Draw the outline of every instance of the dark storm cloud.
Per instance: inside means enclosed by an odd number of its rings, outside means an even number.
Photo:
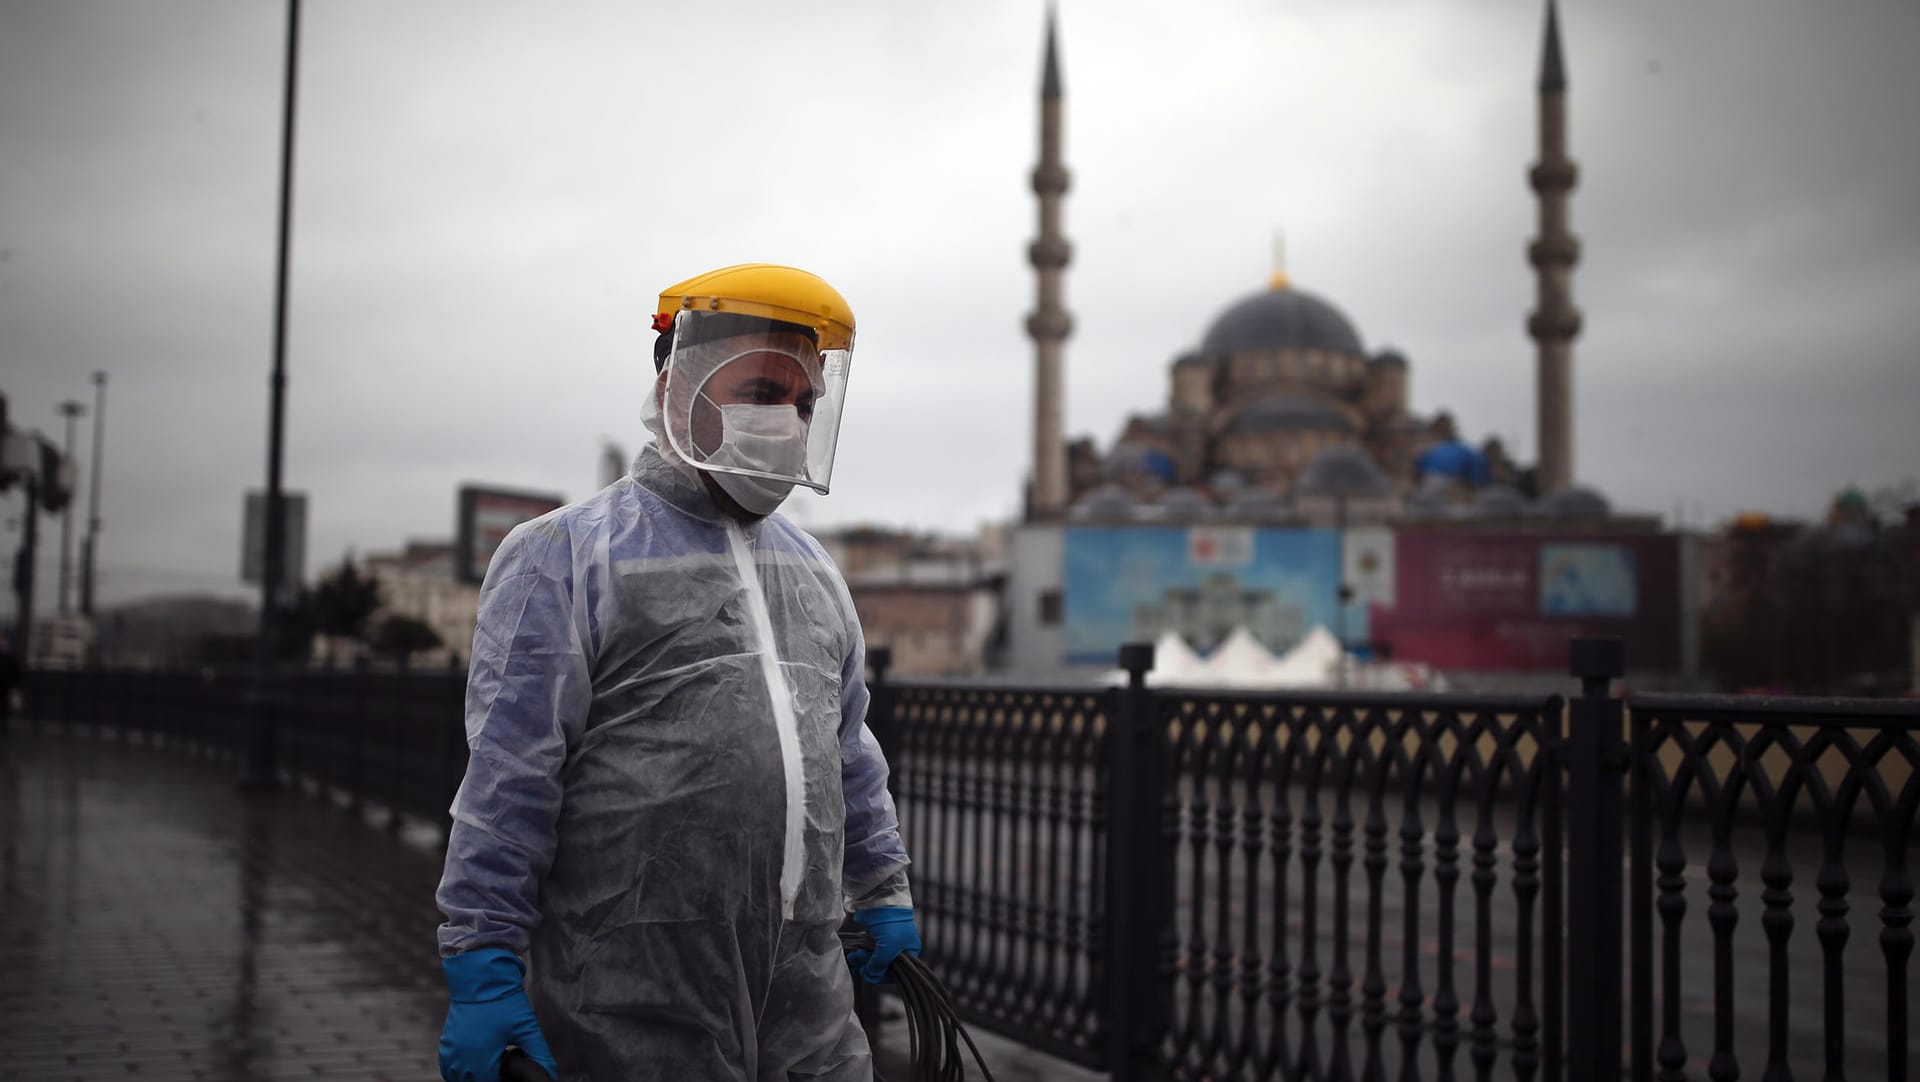
[[[857,520],[957,529],[1014,512],[1030,449],[1029,269],[1040,5],[727,5],[672,19],[632,7],[339,3],[306,5],[292,313],[288,483],[311,493],[314,560],[450,532],[455,485],[477,479],[586,495],[603,435],[637,446],[653,293],[698,269],[754,258],[798,263],[834,280],[860,313],[860,345],[833,496],[796,504],[815,525]],[[1586,249],[1573,286],[1588,328],[1576,345],[1577,471],[1626,507],[1812,511],[1837,484],[1889,482],[1920,469],[1916,234],[1915,13],[1904,7],[1726,4],[1579,4],[1564,12],[1573,153],[1583,169],[1571,216]],[[1219,3],[1069,5],[1060,13],[1070,169],[1069,428],[1110,439],[1126,415],[1164,404],[1168,363],[1233,298],[1265,283],[1274,226],[1285,226],[1292,278],[1347,310],[1367,343],[1408,352],[1417,409],[1450,408],[1470,433],[1497,432],[1524,455],[1533,449],[1528,240],[1539,12],[1536,4]],[[58,400],[86,396],[90,369],[111,370],[105,559],[107,596],[233,583],[241,490],[263,476],[281,36],[279,4],[15,2],[0,7],[0,379],[18,422],[53,430]]]

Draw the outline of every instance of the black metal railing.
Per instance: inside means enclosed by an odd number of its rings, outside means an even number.
[[[1163,694],[1153,696],[1171,748],[1163,821],[1176,888],[1170,980],[1174,1006],[1161,1058],[1176,1079],[1409,1077],[1449,1077],[1466,1061],[1483,1076],[1503,1060],[1516,1078],[1537,1078],[1543,1058],[1556,1060],[1560,1035],[1541,993],[1559,986],[1560,864],[1560,821],[1551,760],[1562,713],[1558,700],[1371,696]]]
[[[884,651],[876,651],[869,721],[889,757],[928,955],[972,1021],[1118,1079],[1564,1079],[1911,1078],[1914,824],[1920,813],[1920,703],[1614,695],[1620,644],[1590,640],[1573,646],[1581,693],[1571,698],[1218,691],[1147,687],[1151,648],[1123,649],[1124,688],[886,680]],[[275,718],[280,777],[309,790],[442,822],[466,762],[459,673],[345,671],[284,674],[266,711],[242,674],[85,672],[32,674],[28,715],[44,722],[240,761],[255,718]]]
[[[373,804],[387,809],[389,825],[397,828],[405,815],[445,824],[454,793],[465,770],[467,750],[462,719],[465,673],[439,669],[311,669],[279,673],[270,688],[277,776],[285,783],[317,794],[338,796],[354,809]],[[263,714],[251,674],[228,671],[47,670],[34,672],[26,683],[27,715],[35,722],[106,738],[135,740],[239,765],[247,753],[249,732]]]
[[[878,681],[872,723],[889,751],[931,957],[963,982],[963,1010],[980,1023],[1124,1079],[1559,1079],[1910,1078],[1912,1031],[1912,853],[1920,804],[1920,702],[1792,701],[1721,697],[1619,697],[1620,643],[1575,642],[1571,661],[1582,692],[1570,699],[1230,692],[1146,687],[1150,651],[1122,651],[1130,686],[1101,690]],[[1876,936],[1852,935],[1849,912],[1861,890],[1877,899]],[[1818,921],[1796,938],[1794,913],[1812,903]],[[1705,894],[1705,920],[1684,920],[1690,894]]]
[[[1631,701],[1632,960],[1631,1055],[1634,1079],[1678,1079],[1704,1073],[1712,1079],[1813,1077],[1906,1080],[1913,1055],[1913,871],[1916,811],[1920,804],[1920,703],[1789,699],[1638,697]],[[1852,912],[1859,894],[1867,894],[1868,927],[1875,935],[1856,935]],[[1686,919],[1703,893],[1705,922]],[[1690,872],[1704,866],[1705,886]]]
[[[942,975],[960,1008],[978,1021],[1074,1062],[1097,1066],[1106,1037],[1105,884],[1108,772],[1104,759],[1112,698],[1102,690],[921,686],[908,683],[892,687],[890,747],[894,789],[908,851],[916,855],[911,879],[930,961]]]
[[[878,680],[871,721],[894,766],[893,788],[910,851],[927,953],[973,1021],[1075,1062],[1127,1077],[1220,1078],[1428,1077],[1462,1059],[1507,1078],[1559,1078],[1562,902],[1558,753],[1564,711],[1558,698],[1226,693],[1144,686],[1151,651],[1128,648],[1131,687],[1075,689]]]

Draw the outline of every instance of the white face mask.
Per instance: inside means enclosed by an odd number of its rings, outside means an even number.
[[[802,474],[806,468],[808,428],[794,405],[727,404],[719,407],[723,430],[722,445],[706,459],[707,464],[792,476]],[[709,474],[743,509],[761,516],[773,513],[792,490],[794,482],[714,470]]]

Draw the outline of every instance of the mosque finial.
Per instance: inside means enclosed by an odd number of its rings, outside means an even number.
[[[1290,288],[1290,279],[1287,273],[1286,266],[1285,236],[1283,227],[1275,227],[1273,237],[1273,271],[1270,281],[1270,288],[1274,290],[1282,290]]]
[[[1539,90],[1542,95],[1564,93],[1567,87],[1561,49],[1555,0],[1547,0],[1547,8],[1544,35]]]
[[[1047,26],[1043,77],[1042,100],[1056,100],[1062,97],[1062,83],[1055,45],[1056,8],[1050,3],[1047,10]]]

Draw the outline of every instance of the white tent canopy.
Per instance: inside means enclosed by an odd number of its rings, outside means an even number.
[[[1169,629],[1162,632],[1154,644],[1154,666],[1149,676],[1149,683],[1189,683],[1201,677],[1205,663],[1197,653],[1193,651],[1178,633]]]
[[[1155,666],[1147,675],[1147,684],[1249,689],[1323,689],[1341,686],[1341,667],[1345,665],[1345,686],[1352,690],[1443,690],[1447,682],[1423,664],[1362,663],[1344,652],[1336,638],[1323,626],[1317,626],[1283,655],[1276,658],[1246,627],[1236,627],[1218,647],[1202,659],[1174,630],[1163,631],[1155,643]],[[1104,684],[1125,684],[1128,674],[1117,668],[1102,675]]]
[[[1271,687],[1311,688],[1334,686],[1344,652],[1336,638],[1322,626],[1317,626],[1273,665]]]

